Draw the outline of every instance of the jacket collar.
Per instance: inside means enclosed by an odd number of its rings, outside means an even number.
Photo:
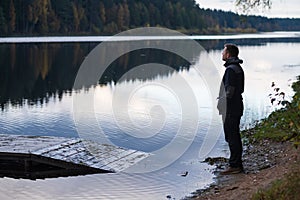
[[[232,64],[242,64],[243,62],[243,60],[242,60],[237,57],[230,57],[232,58],[228,58],[225,63],[224,66],[226,67]]]

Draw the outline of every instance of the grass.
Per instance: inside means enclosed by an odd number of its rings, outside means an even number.
[[[270,187],[266,189],[257,191],[252,197],[252,200],[297,200],[299,199],[300,189],[300,169],[299,167],[300,163],[298,162],[295,166],[292,172],[288,173],[283,179],[281,179],[274,181]]]
[[[253,129],[247,130],[242,132],[243,135],[248,141],[253,142],[259,141],[264,139],[268,139],[273,140],[278,142],[291,141],[296,149],[300,144],[300,76],[298,76],[298,80],[294,83],[293,83],[292,87],[295,93],[291,102],[282,101],[285,107],[272,113],[269,117],[263,120],[256,125]],[[274,181],[269,188],[261,189],[259,190],[252,196],[252,200],[287,200],[285,199],[294,200],[299,199],[300,189],[300,162],[298,161],[295,165],[292,171],[287,174],[284,178]]]

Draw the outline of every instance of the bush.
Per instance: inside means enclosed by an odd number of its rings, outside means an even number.
[[[251,136],[250,140],[271,139],[279,142],[282,141],[292,141],[296,149],[300,144],[300,76],[298,76],[298,80],[294,83],[293,83],[292,87],[295,93],[291,102],[284,101],[285,107],[279,110],[275,111],[267,118],[263,120],[254,128],[250,130]]]

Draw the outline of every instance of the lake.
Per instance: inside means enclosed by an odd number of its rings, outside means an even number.
[[[137,41],[136,37],[118,38],[110,43],[104,44],[109,38],[82,37],[62,38],[2,38],[0,45],[1,86],[0,91],[0,134],[8,134],[45,136],[78,137],[152,153],[147,159],[123,172],[114,174],[102,174],[57,178],[33,181],[22,179],[0,178],[0,199],[167,199],[167,196],[178,199],[188,196],[194,191],[207,186],[214,181],[213,167],[202,162],[206,156],[228,156],[228,151],[221,128],[221,119],[215,112],[216,94],[224,69],[221,54],[225,42],[236,42],[240,48],[240,58],[244,60],[243,66],[246,79],[244,98],[245,110],[241,123],[241,129],[252,127],[258,120],[266,117],[274,110],[281,107],[275,104],[280,100],[272,86],[272,81],[280,92],[285,92],[285,100],[290,100],[293,95],[291,85],[300,73],[300,32],[277,32],[271,33],[219,36],[166,37],[156,38],[139,38],[144,48],[126,46],[132,41]],[[84,69],[92,65],[96,68],[88,68],[87,74]],[[278,100],[271,104],[274,97]],[[111,62],[105,63],[108,58]]]

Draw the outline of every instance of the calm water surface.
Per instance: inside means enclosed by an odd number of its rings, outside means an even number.
[[[160,167],[156,172],[142,173],[130,173],[130,170],[115,174],[103,174],[32,181],[6,178],[0,179],[0,199],[167,199],[167,195],[179,199],[198,189],[206,186],[213,181],[212,167],[201,162],[199,151],[204,141],[213,144],[206,156],[228,156],[227,146],[219,129],[220,118],[211,115],[214,98],[211,94],[204,77],[200,76],[197,70],[203,65],[217,69],[218,73],[213,75],[220,78],[225,69],[221,60],[222,45],[226,42],[235,42],[240,44],[240,58],[244,60],[243,67],[245,71],[246,81],[244,97],[245,111],[241,124],[242,128],[250,127],[254,122],[267,116],[276,106],[271,105],[269,94],[273,94],[272,82],[284,92],[288,101],[294,95],[290,87],[292,83],[300,73],[300,38],[288,39],[245,39],[233,40],[230,36],[228,40],[208,40],[199,42],[208,50],[196,54],[192,66],[183,60],[165,52],[144,50],[132,52],[121,57],[111,65],[99,83],[85,89],[73,91],[72,87],[79,67],[84,59],[98,43],[36,43],[0,44],[0,58],[1,76],[0,100],[2,110],[0,112],[0,134],[45,135],[69,137],[89,137],[98,133],[100,127],[108,140],[115,145],[153,153],[157,153],[171,142],[181,150],[183,144],[189,144],[180,157],[165,167]],[[75,126],[73,101],[76,95],[92,95],[94,102],[93,110],[84,109],[78,114],[80,123]],[[163,161],[151,158],[132,169],[142,170],[148,165],[159,166]],[[138,78],[130,70],[139,65],[145,65],[140,70],[146,75]],[[172,67],[153,70],[146,63],[160,63]],[[193,95],[178,99],[179,92],[187,88]],[[209,129],[214,135],[214,141],[205,140]],[[78,126],[86,133],[85,135],[78,134]],[[184,111],[195,110],[196,116]],[[196,127],[191,127],[191,121],[197,121]],[[95,117],[97,123],[92,122],[91,115]],[[180,176],[187,171],[188,176]],[[174,152],[168,151],[170,155],[176,152],[174,148]],[[184,134],[178,134],[179,130]]]

